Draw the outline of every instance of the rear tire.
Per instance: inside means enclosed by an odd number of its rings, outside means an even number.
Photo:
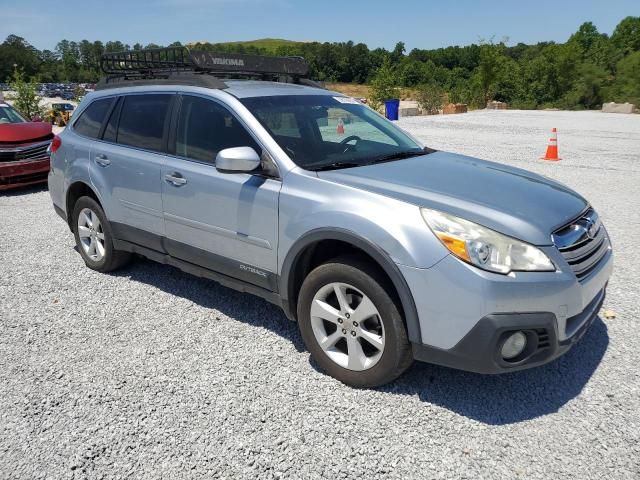
[[[113,244],[113,235],[111,227],[101,206],[91,197],[83,196],[78,199],[74,206],[72,217],[72,222],[77,248],[88,268],[104,273],[118,269],[130,262],[131,254],[127,252],[116,250]]]
[[[402,374],[412,363],[413,357],[399,306],[393,296],[388,293],[394,290],[384,275],[369,263],[354,256],[344,256],[317,267],[306,277],[300,291],[297,308],[299,327],[306,346],[321,369],[333,377],[348,385],[356,387],[375,387],[392,381]]]

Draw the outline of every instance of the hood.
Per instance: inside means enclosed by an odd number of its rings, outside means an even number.
[[[0,143],[23,143],[29,141],[45,140],[52,132],[52,127],[49,123],[41,122],[24,122],[22,123],[10,123],[0,124]]]
[[[588,205],[586,200],[568,187],[545,177],[514,167],[447,152],[437,152],[427,155],[374,165],[330,171],[318,172],[320,178],[366,190],[420,206],[443,211],[472,221],[512,237],[537,245],[550,245],[552,232],[580,214]]]

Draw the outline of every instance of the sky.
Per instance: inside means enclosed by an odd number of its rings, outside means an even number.
[[[93,1],[89,0],[0,0],[0,42],[9,34],[18,34],[39,49],[54,49],[58,40],[119,40],[129,44],[142,43],[168,44],[174,41],[185,43],[199,41],[219,42],[274,38],[304,41],[352,41],[366,43],[370,48],[383,47],[391,50],[398,41],[405,41],[407,52],[414,48],[430,49],[455,45],[468,45],[482,39],[508,40],[508,44],[548,41],[564,42],[584,21],[592,21],[600,32],[611,34],[617,23],[625,16],[640,16],[640,0],[576,0],[558,1],[452,0],[447,1],[413,0],[128,0]]]

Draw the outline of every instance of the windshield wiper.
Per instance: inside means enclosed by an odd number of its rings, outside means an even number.
[[[388,161],[403,159],[409,158],[411,157],[425,155],[425,151],[417,151],[414,150],[410,151],[404,151],[396,152],[385,155],[379,156],[372,159],[369,163],[370,164],[380,163]]]
[[[316,167],[308,168],[309,170],[316,171],[332,170],[336,169],[356,167],[365,165],[362,163],[342,161],[339,161],[328,164],[321,165]]]
[[[416,156],[419,156],[434,152],[436,150],[426,149],[417,151],[413,150],[396,152],[372,158],[372,159],[361,163],[350,161],[339,161],[320,165],[316,167],[312,166],[307,167],[308,170],[317,171],[330,170],[363,166],[395,160],[404,159]]]

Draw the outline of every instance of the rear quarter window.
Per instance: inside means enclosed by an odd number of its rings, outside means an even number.
[[[92,138],[97,138],[105,118],[108,113],[114,98],[106,98],[93,101],[84,111],[74,124],[74,129],[78,134]]]

